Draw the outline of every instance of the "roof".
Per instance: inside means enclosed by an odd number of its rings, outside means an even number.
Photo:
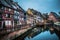
[[[38,11],[37,11],[33,9],[28,8],[28,10],[29,10],[35,15],[37,15]]]
[[[10,7],[10,5],[4,0],[0,0],[1,4],[5,6]]]
[[[48,13],[44,13],[43,16],[46,20],[48,17]]]
[[[44,19],[45,19],[45,16],[41,13],[33,9],[28,8],[30,9],[27,10],[31,10],[34,15],[37,15]]]
[[[19,3],[17,3],[12,0],[0,0],[0,4],[2,4],[2,5],[13,9],[19,11],[21,11],[26,12],[17,4]]]
[[[23,8],[20,7],[17,2],[13,2],[13,5],[16,6],[17,9],[22,11],[25,12],[23,9]]]
[[[12,5],[12,2],[14,1],[11,0],[5,0],[13,9]]]
[[[58,14],[54,12],[50,12],[57,18],[59,18],[59,15],[56,15]]]
[[[16,3],[11,0],[5,0],[6,3],[10,5],[11,8],[16,9],[18,8],[14,5]],[[14,3],[14,4],[13,5],[13,3]]]

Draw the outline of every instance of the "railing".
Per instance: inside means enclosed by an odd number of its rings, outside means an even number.
[[[10,28],[6,28],[0,29],[0,34],[3,34],[11,32],[16,31],[21,29],[21,27],[12,27]]]
[[[13,11],[9,11],[5,10],[4,12],[9,14],[13,14]]]
[[[25,26],[27,25],[17,25],[19,26],[8,28],[6,28],[0,29],[0,33],[4,34],[7,33],[19,30],[28,28]]]

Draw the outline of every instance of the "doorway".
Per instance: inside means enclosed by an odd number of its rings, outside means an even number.
[[[4,21],[3,24],[3,28],[6,28],[5,23]]]

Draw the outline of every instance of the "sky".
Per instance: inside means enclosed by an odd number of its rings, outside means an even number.
[[[42,13],[48,13],[52,11],[55,12],[59,12],[60,10],[60,0],[13,0],[17,2],[18,2],[18,3],[24,10],[28,10],[26,9],[30,8],[34,9]]]

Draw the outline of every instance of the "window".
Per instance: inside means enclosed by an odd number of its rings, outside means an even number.
[[[2,21],[2,13],[0,13],[0,21]]]
[[[19,19],[19,16],[14,16],[14,19]]]
[[[19,14],[19,12],[16,13]]]
[[[0,13],[0,18],[2,18],[2,13]]]
[[[13,12],[16,13],[16,11]]]
[[[6,17],[8,17],[8,14],[6,14]]]
[[[12,4],[13,8],[17,9],[17,7],[13,5]]]
[[[2,6],[0,9],[1,11],[6,9],[5,8],[5,7]]]
[[[48,16],[52,18],[54,16]]]
[[[6,17],[9,18],[12,16],[10,14],[6,14]]]
[[[7,21],[9,20],[5,21],[5,25],[11,25],[11,21]]]
[[[7,10],[6,6],[5,9],[6,10]]]
[[[4,7],[1,7],[1,9],[4,9]]]
[[[18,18],[19,20],[19,15]]]
[[[8,10],[11,11],[11,9]]]
[[[17,19],[17,16],[14,16],[15,19]]]
[[[21,20],[24,20],[24,18],[21,18]]]

